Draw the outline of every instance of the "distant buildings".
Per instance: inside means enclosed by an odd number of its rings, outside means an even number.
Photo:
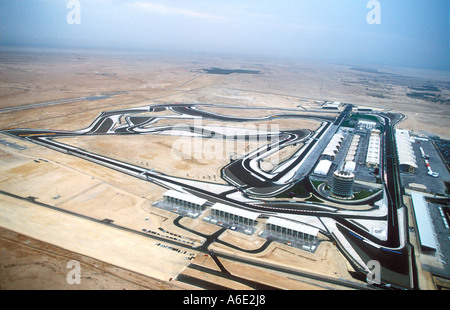
[[[367,130],[371,130],[376,128],[377,124],[377,123],[371,121],[359,120],[358,123],[358,129],[364,130],[363,129]]]
[[[334,101],[336,102],[325,102],[325,103],[322,107],[323,109],[338,110],[341,106],[342,105],[341,102],[340,102]]]

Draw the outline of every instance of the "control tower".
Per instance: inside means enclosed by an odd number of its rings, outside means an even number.
[[[342,170],[338,171],[335,171],[333,175],[333,183],[331,191],[333,195],[334,195],[341,198],[351,198],[353,195],[353,184],[355,179],[355,175],[351,172]]]

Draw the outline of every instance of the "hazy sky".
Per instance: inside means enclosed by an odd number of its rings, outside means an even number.
[[[380,5],[380,24],[368,24],[367,17],[373,7],[367,8],[369,0],[169,0],[71,0],[80,4],[80,24],[72,24],[67,21],[67,16],[74,17],[70,0],[0,0],[0,46],[66,47],[77,48],[174,50],[265,56],[272,56],[349,63],[374,64],[419,67],[449,70],[449,0],[377,0]]]

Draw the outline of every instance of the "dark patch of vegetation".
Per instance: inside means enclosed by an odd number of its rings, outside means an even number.
[[[450,105],[450,99],[444,98],[439,94],[436,94],[428,92],[423,92],[413,91],[415,92],[407,93],[406,95],[411,98],[418,99],[433,103],[437,103],[441,104]]]
[[[213,67],[214,68],[202,69],[202,71],[207,73],[208,74],[216,74],[227,75],[235,73],[242,74],[259,74],[262,72],[258,70],[254,70],[236,69],[225,69]]]
[[[317,190],[321,184],[326,182],[323,181],[314,180],[310,182],[314,185],[314,186]]]
[[[388,98],[382,94],[376,93],[367,93],[366,95],[373,97],[385,99],[383,98]]]
[[[308,201],[307,202],[323,203],[324,202],[316,197],[317,196],[311,195],[312,196],[304,201]]]
[[[380,72],[376,69],[360,67],[351,67],[350,70],[358,71],[362,72],[371,73],[382,73]]]
[[[306,190],[301,183],[297,183],[290,188],[282,193],[279,194],[275,197],[278,198],[292,198],[297,197],[302,198],[307,197],[309,193]]]
[[[417,87],[413,86],[409,86],[408,88],[415,91],[428,91],[441,92],[441,90],[435,86],[431,85],[425,85],[423,86]]]
[[[354,196],[352,200],[360,200],[368,197],[374,194],[375,194],[375,192],[367,190],[361,190],[360,192],[354,193]]]

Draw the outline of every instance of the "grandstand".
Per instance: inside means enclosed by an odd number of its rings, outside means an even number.
[[[438,244],[436,239],[432,221],[427,205],[427,203],[422,193],[412,191],[411,195],[415,218],[416,223],[418,230],[419,238],[422,251],[427,252],[435,252],[438,248]]]
[[[273,233],[282,237],[290,239],[302,241],[304,243],[308,243],[313,244],[319,240],[317,236],[320,229],[304,224],[285,219],[274,217],[269,217],[265,225],[265,230],[270,233]]]
[[[369,167],[377,168],[379,166],[380,162],[380,131],[376,129],[372,129],[371,132],[366,158],[366,165]]]
[[[414,153],[412,145],[412,140],[410,136],[409,131],[406,130],[396,129],[395,136],[396,143],[397,149],[397,154],[399,162],[400,170],[405,172],[414,173],[418,167]]]
[[[196,197],[192,195],[183,193],[174,190],[170,190],[163,194],[165,203],[181,207],[192,210],[192,211],[201,212],[204,206],[207,202],[207,200]]]
[[[256,220],[260,215],[260,213],[249,211],[242,209],[219,203],[215,203],[211,208],[211,217],[225,221],[231,223],[240,224],[250,226],[256,225],[257,221]]]
[[[341,145],[344,139],[344,136],[340,133],[336,133],[332,138],[325,149],[322,154],[325,158],[333,160],[338,152]]]

